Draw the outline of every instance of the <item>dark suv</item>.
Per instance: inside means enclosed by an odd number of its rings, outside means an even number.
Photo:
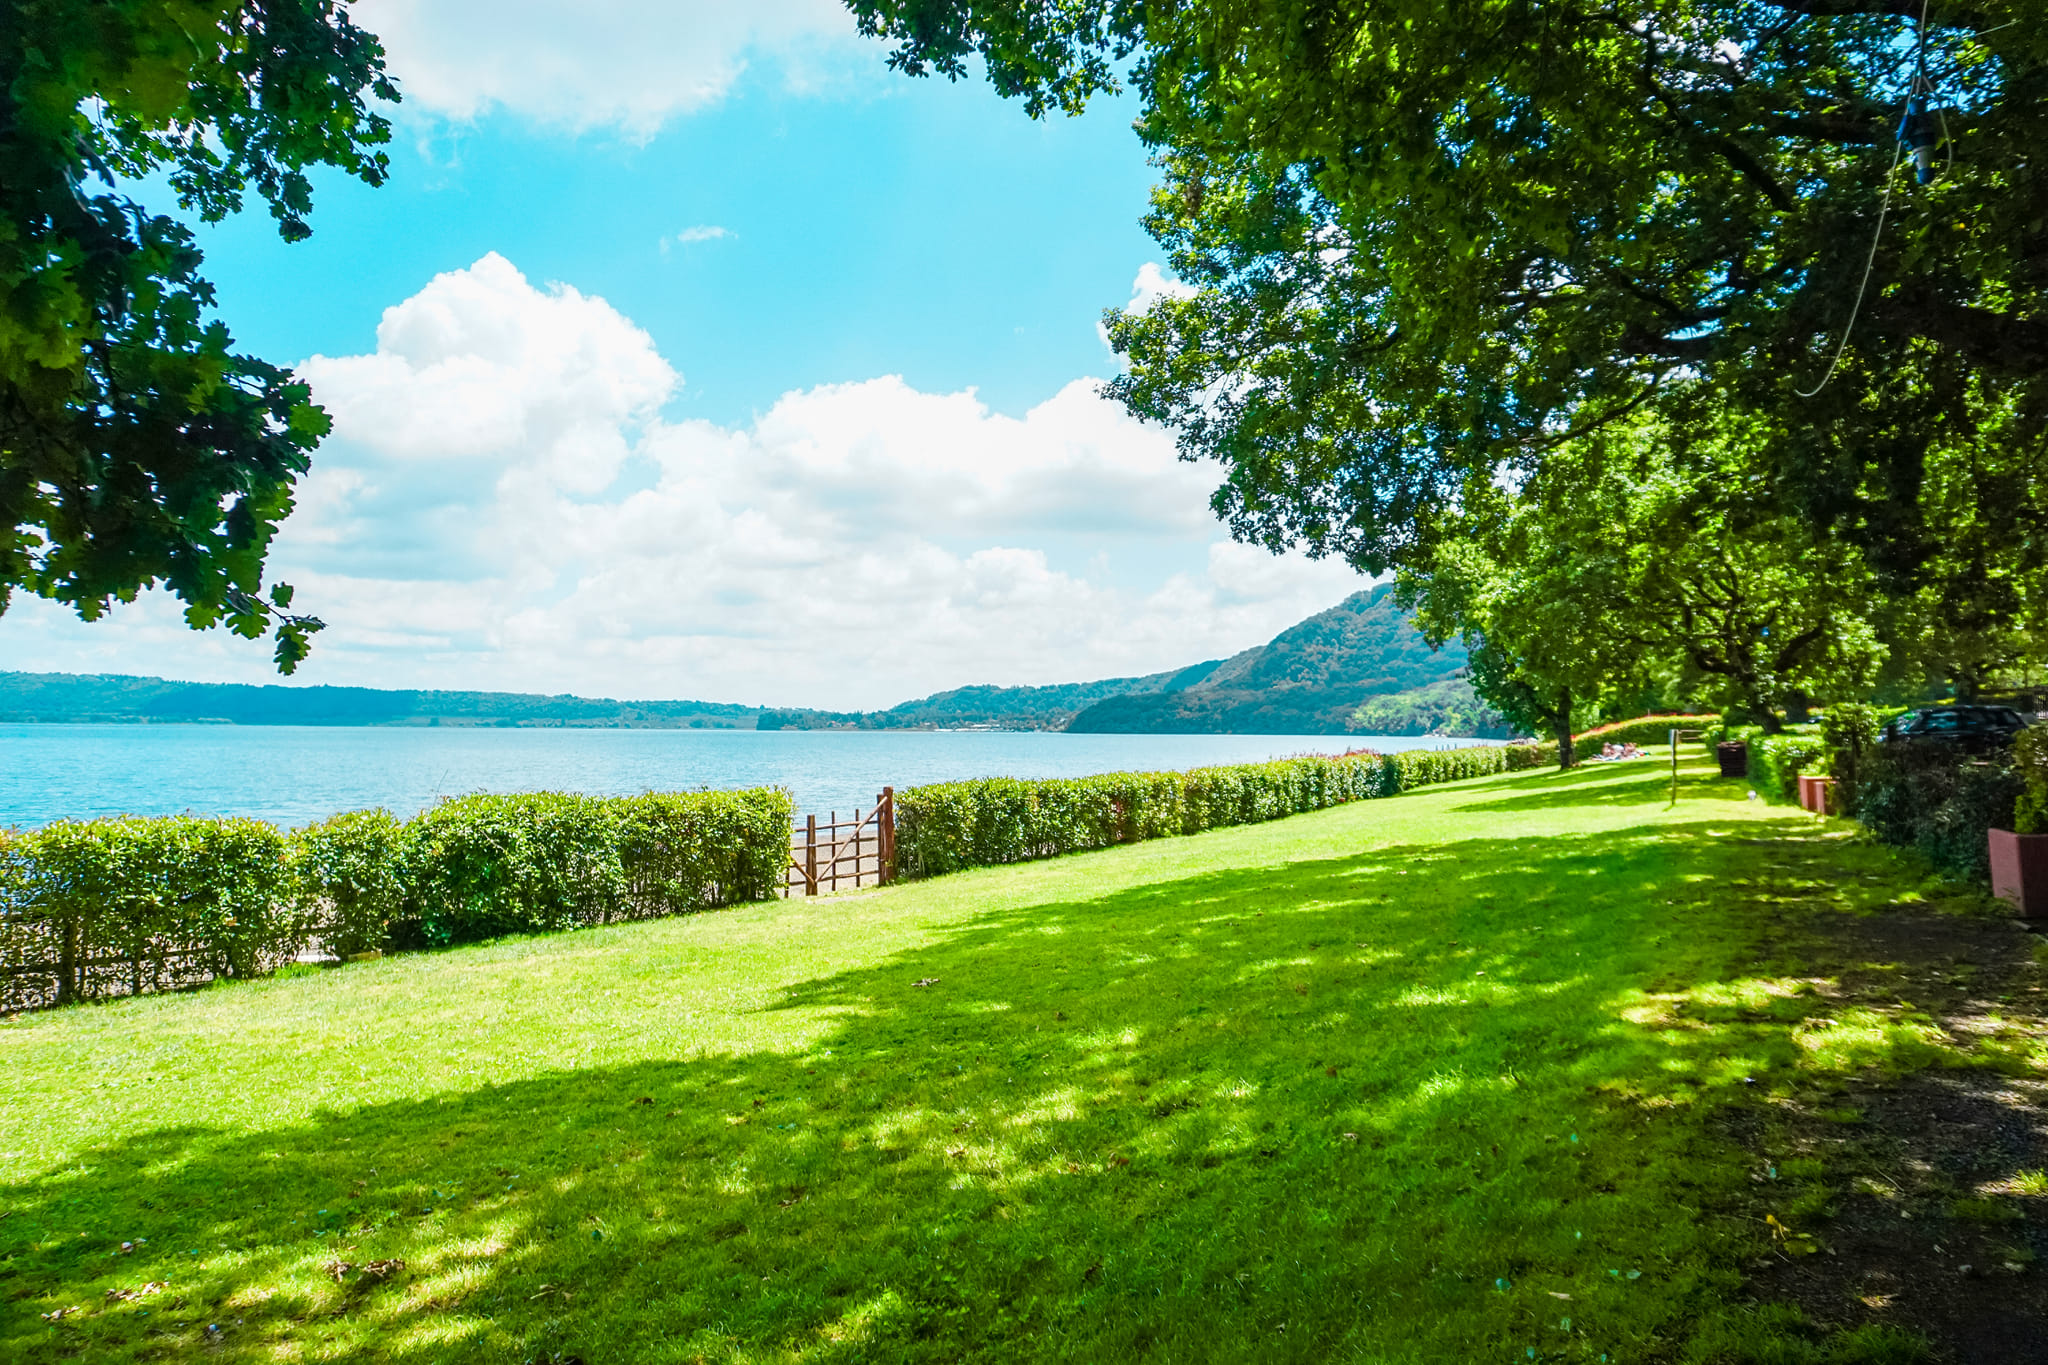
[[[1976,752],[2007,746],[2025,725],[2024,718],[2016,711],[2004,706],[1956,705],[1921,709],[1904,714],[1887,724],[1880,734],[1880,741],[1889,743],[1934,744]]]

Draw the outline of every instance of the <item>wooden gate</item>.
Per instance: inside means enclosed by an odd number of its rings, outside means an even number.
[[[886,786],[877,798],[876,806],[864,814],[856,809],[848,820],[842,822],[835,811],[823,822],[814,814],[793,819],[789,863],[785,870],[782,894],[786,897],[878,885],[891,881],[894,858],[893,788]]]

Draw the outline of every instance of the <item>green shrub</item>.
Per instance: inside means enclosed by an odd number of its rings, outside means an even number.
[[[1722,726],[1708,733],[1707,743],[1739,742],[1746,744],[1748,752],[1748,780],[1761,796],[1775,800],[1796,800],[1798,776],[1823,768],[1827,753],[1827,746],[1816,725],[1789,727],[1777,735],[1766,734],[1759,726]]]
[[[776,787],[744,790],[691,793],[650,793],[611,802],[619,816],[620,860],[626,880],[626,913],[635,918],[656,917],[768,898],[779,888],[789,855],[792,802],[789,793]]]
[[[1721,729],[1722,717],[1715,713],[1646,716],[1618,721],[1592,729],[1575,736],[1575,749],[1582,758],[1588,751],[1588,743],[1595,752],[1600,745],[1634,743],[1645,749],[1657,748],[1668,752],[1671,729],[1699,731],[1705,737],[1703,742],[1712,743],[1711,733]]]
[[[513,934],[567,929],[624,915],[628,885],[621,856],[621,818],[614,802],[568,793],[544,792],[509,795],[478,794],[447,800],[417,816],[406,829],[407,918],[417,925],[422,943],[437,947]]]
[[[1827,745],[1817,733],[1784,733],[1750,740],[1749,749],[1749,774],[1751,782],[1761,794],[1771,798],[1788,800],[1797,798],[1799,777],[1822,767],[1827,756]]]
[[[8,1008],[174,989],[219,977],[248,978],[273,970],[305,949],[313,919],[285,871],[286,837],[259,820],[179,817],[61,822],[7,838],[0,888],[0,963],[4,963]]]
[[[1516,772],[1555,765],[1557,757],[1554,748],[1531,742],[1520,742],[1503,746],[1502,751],[1505,771]]]
[[[1363,752],[1336,757],[1314,756],[1171,773],[1117,773],[1077,779],[1026,780],[999,778],[933,784],[896,794],[896,873],[904,877],[929,877],[975,866],[998,865],[1122,843],[1257,822],[1406,791],[1426,784],[1540,766],[1549,761],[1537,746],[1490,746],[1442,751],[1417,750],[1391,755]]]
[[[2015,739],[2013,758],[2017,776],[2023,788],[2015,803],[2014,832],[2031,834],[2048,833],[2048,720],[2032,724]]]
[[[654,793],[628,798],[596,798],[564,793],[468,796],[444,802],[417,817],[405,830],[406,918],[417,927],[419,942],[435,946],[675,914],[766,897],[778,886],[789,853],[790,796],[776,788],[732,792]]]
[[[341,958],[384,948],[391,941],[395,926],[400,940],[419,936],[400,925],[405,899],[405,825],[385,809],[343,813],[291,835],[291,863],[301,898],[313,911],[317,925],[316,936],[330,954]]]
[[[1836,800],[1841,813],[1853,814],[1857,807],[1863,777],[1875,750],[1884,715],[1877,708],[1862,704],[1837,704],[1829,707],[1820,721],[1821,733],[1827,747],[1826,767],[1836,783]]]
[[[1958,879],[1988,881],[1988,830],[2011,827],[2017,801],[2026,789],[2011,753],[1972,757],[1930,744],[1890,744],[1876,746],[1866,760],[1856,815],[1882,842],[1919,849],[1939,872]]]

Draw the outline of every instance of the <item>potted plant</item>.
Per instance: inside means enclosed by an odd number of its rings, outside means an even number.
[[[1993,894],[2013,902],[2023,918],[2048,917],[2048,723],[2038,723],[2023,731],[2015,741],[2015,757],[2025,788],[2015,803],[2014,830],[1992,829],[1988,835]]]

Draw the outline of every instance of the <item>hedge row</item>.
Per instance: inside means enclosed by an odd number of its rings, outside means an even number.
[[[1198,769],[1186,772],[1116,773],[1076,779],[985,779],[935,784],[896,793],[896,866],[901,877],[928,877],[971,867],[1005,864],[1124,843],[1263,821],[1463,778],[1543,766],[1549,761],[1536,746],[1512,745],[1392,754],[1360,753]]]
[[[1662,715],[1628,719],[1597,727],[1574,736],[1576,756],[1583,760],[1589,753],[1597,753],[1601,745],[1633,743],[1646,750],[1654,746],[1668,751],[1670,731],[1676,729],[1698,731],[1704,736],[1720,727],[1722,718],[1718,713]]]
[[[316,947],[339,957],[375,949],[432,946],[666,915],[768,897],[778,886],[788,853],[790,798],[778,788],[601,799],[558,793],[471,796],[447,801],[404,823],[384,810],[352,812],[289,834],[257,820],[180,817],[61,822],[30,832],[0,832],[0,1010],[163,990],[219,978],[260,976]]]

